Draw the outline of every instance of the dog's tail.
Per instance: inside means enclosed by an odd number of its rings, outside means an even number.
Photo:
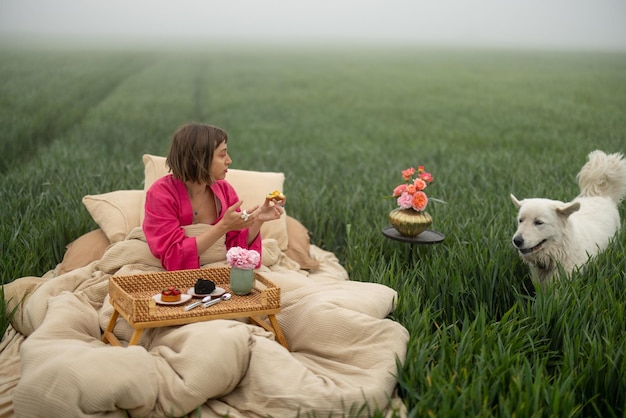
[[[581,191],[580,196],[600,196],[612,198],[618,205],[626,195],[626,162],[621,153],[607,154],[600,150],[596,150],[588,154],[588,160],[576,177]]]

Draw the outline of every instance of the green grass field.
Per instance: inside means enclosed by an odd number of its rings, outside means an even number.
[[[346,49],[215,48],[208,47],[178,51],[102,49],[0,49],[0,201],[0,272],[3,284],[24,276],[40,276],[62,260],[66,243],[97,227],[80,201],[83,195],[143,187],[142,153],[165,155],[173,130],[188,119],[208,122],[227,129],[233,168],[285,172],[288,212],[311,230],[313,243],[336,254],[354,280],[382,283],[399,291],[399,306],[392,316],[411,332],[407,361],[398,368],[399,390],[412,417],[432,416],[563,417],[626,417],[626,231],[621,230],[608,250],[557,290],[536,292],[510,241],[515,228],[516,209],[508,197],[511,192],[520,198],[539,196],[568,200],[578,193],[575,177],[590,151],[626,152],[626,54],[540,51],[444,50],[398,48]],[[421,164],[436,177],[428,193],[448,203],[429,205],[434,228],[447,236],[443,244],[416,248],[412,267],[408,262],[408,246],[384,238],[381,233],[394,202],[385,198],[399,181],[401,169]]]

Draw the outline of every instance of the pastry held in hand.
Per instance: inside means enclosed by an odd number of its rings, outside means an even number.
[[[286,196],[281,192],[277,190],[267,194],[267,199],[273,201],[277,204],[283,206],[286,200]]]
[[[194,286],[194,293],[198,295],[207,295],[214,291],[216,287],[214,282],[210,280],[207,280],[199,278],[198,277],[197,281]]]

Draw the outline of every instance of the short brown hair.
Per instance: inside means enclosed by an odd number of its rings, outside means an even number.
[[[214,180],[210,174],[210,168],[215,149],[224,142],[227,142],[228,136],[226,132],[220,128],[206,124],[191,122],[183,125],[178,128],[174,134],[166,162],[174,176],[183,181],[211,184]]]

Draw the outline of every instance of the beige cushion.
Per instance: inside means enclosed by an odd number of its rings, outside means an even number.
[[[25,306],[28,299],[39,287],[47,282],[46,278],[32,276],[29,276],[16,279],[1,286],[4,293],[5,313],[14,312],[10,322],[14,329],[24,335],[29,335],[33,330],[25,319]]]
[[[311,257],[310,250],[311,246],[309,232],[304,225],[294,218],[287,216],[287,225],[289,238],[289,245],[288,249],[284,251],[287,256],[298,263],[303,270],[314,270],[318,269],[320,265],[319,261]]]
[[[233,169],[229,169],[226,179],[235,189],[240,199],[244,201],[243,207],[250,207],[256,204],[263,204],[266,194],[276,190],[283,191],[283,187],[285,178],[283,173],[277,172],[263,172]],[[155,180],[167,174],[169,171],[165,163],[166,158],[147,154],[143,155],[144,169],[144,190],[148,190]],[[261,229],[261,235],[263,239],[277,239],[280,249],[284,251],[288,248],[287,216],[285,212],[279,220],[264,223]],[[140,225],[143,220],[144,215],[143,204],[145,204],[145,195],[142,202],[139,218]]]
[[[145,193],[143,190],[120,190],[97,195],[87,195],[83,197],[82,202],[94,220],[103,231],[110,242],[113,243],[123,240],[132,229],[140,225],[140,220],[139,218]]]
[[[75,240],[66,246],[67,250],[62,261],[58,267],[57,272],[59,275],[87,265],[92,262],[100,259],[104,253],[110,242],[106,235],[102,229],[96,229],[85,234]]]

